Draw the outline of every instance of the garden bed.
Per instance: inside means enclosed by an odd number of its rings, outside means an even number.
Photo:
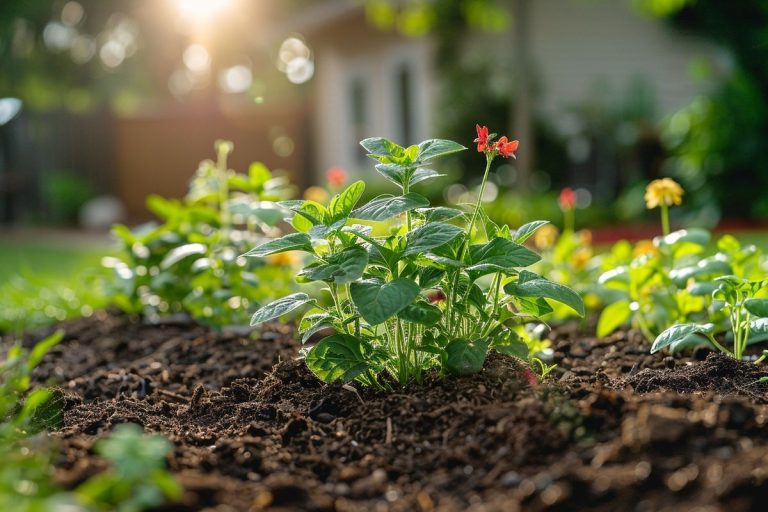
[[[296,357],[298,346],[289,327],[271,323],[259,340],[231,334],[219,334],[193,324],[142,325],[121,316],[101,314],[64,324],[66,339],[46,356],[36,373],[39,382],[58,382],[64,409],[63,425],[54,434],[61,446],[56,479],[71,487],[103,468],[103,463],[90,452],[94,442],[120,423],[134,422],[168,437],[175,445],[169,465],[186,491],[181,503],[164,510],[574,510],[756,510],[768,497],[768,383],[757,382],[766,373],[758,367],[699,350],[690,357],[653,355],[636,332],[620,332],[602,340],[583,334],[575,323],[551,333],[558,368],[542,383],[537,383],[520,360],[496,354],[489,357],[482,372],[469,377],[427,378],[426,384],[385,394],[355,385],[323,384]]]

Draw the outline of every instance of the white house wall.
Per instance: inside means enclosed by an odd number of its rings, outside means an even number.
[[[367,100],[368,124],[362,136],[381,136],[390,138],[402,144],[412,144],[429,137],[431,132],[430,105],[434,80],[430,70],[432,42],[426,38],[409,39],[393,34],[382,33],[366,25],[345,25],[343,33],[321,39],[315,47],[316,74],[314,79],[315,117],[315,171],[321,173],[333,166],[340,166],[355,174],[361,171],[360,150],[357,146],[350,122],[352,115],[349,94],[349,83],[356,78],[364,80],[368,88]],[[413,100],[413,140],[403,140],[398,128],[398,115],[399,109],[396,82],[397,71],[402,64],[408,64],[413,74],[411,93]]]
[[[724,55],[714,46],[701,39],[687,36],[658,20],[639,15],[632,7],[630,0],[531,0],[531,56],[542,88],[539,107],[546,113],[555,114],[593,94],[596,83],[602,81],[618,94],[626,90],[629,82],[637,78],[645,80],[654,90],[660,115],[668,114],[689,103],[706,86],[693,80],[689,71],[691,62],[698,58],[715,59]]]

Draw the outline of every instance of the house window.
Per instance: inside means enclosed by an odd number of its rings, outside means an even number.
[[[358,77],[351,81],[349,99],[350,103],[351,131],[352,140],[350,142],[350,147],[357,148],[353,160],[356,165],[365,165],[367,160],[365,150],[358,143],[366,137],[369,122],[367,105],[368,103],[368,91],[364,80]]]
[[[398,105],[397,125],[400,143],[407,146],[413,143],[414,131],[414,123],[413,116],[414,112],[413,105],[413,74],[411,68],[407,64],[403,64],[399,68],[396,75],[396,86],[397,98],[396,105]]]

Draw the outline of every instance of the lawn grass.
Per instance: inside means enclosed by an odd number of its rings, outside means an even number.
[[[106,255],[104,247],[90,246],[80,247],[70,244],[53,244],[43,241],[0,241],[0,287],[15,277],[34,278],[63,278],[70,274],[79,272],[85,269],[99,267],[101,258]]]
[[[43,326],[72,317],[90,315],[97,309],[105,307],[109,302],[106,284],[108,274],[101,266],[101,258],[114,252],[103,245],[74,240],[20,239],[0,241],[0,332],[19,332]]]

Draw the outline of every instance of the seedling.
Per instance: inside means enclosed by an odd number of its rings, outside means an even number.
[[[532,222],[514,232],[490,222],[480,226],[482,197],[492,161],[498,156],[513,157],[518,143],[489,133],[487,128],[478,126],[477,148],[487,159],[479,196],[470,212],[444,207],[431,207],[427,199],[412,190],[413,185],[442,176],[430,167],[437,158],[466,149],[453,141],[433,139],[405,148],[383,138],[371,138],[360,142],[375,162],[375,169],[398,188],[398,195],[382,195],[356,208],[366,184],[356,181],[325,205],[306,200],[283,202],[283,206],[293,211],[292,225],[299,231],[260,245],[244,255],[250,257],[264,257],[286,251],[304,251],[312,261],[297,275],[300,282],[322,281],[330,298],[326,305],[304,293],[296,293],[261,308],[252,317],[253,326],[309,305],[313,308],[298,323],[303,343],[325,327],[335,332],[304,352],[308,366],[322,381],[355,381],[374,386],[387,386],[383,373],[392,377],[401,385],[421,380],[424,370],[435,367],[442,373],[465,374],[479,372],[490,349],[527,358],[529,348],[511,327],[553,311],[546,299],[562,302],[583,315],[583,303],[576,292],[524,269],[539,260],[539,256],[521,244],[546,222]],[[353,220],[392,222],[390,235],[374,236],[370,227],[349,222]]]

